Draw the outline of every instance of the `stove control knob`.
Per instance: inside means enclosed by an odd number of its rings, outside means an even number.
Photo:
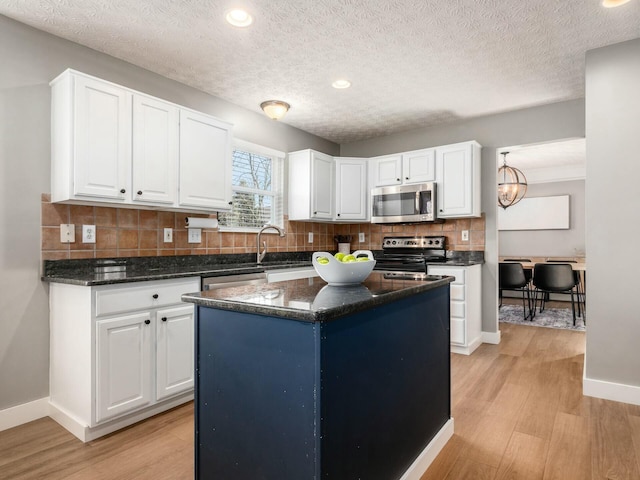
[[[429,240],[428,243],[430,245],[434,244],[433,243],[433,240]]]
[[[396,245],[397,242],[394,240],[392,242],[393,245]]]

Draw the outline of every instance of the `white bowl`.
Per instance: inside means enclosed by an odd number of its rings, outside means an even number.
[[[352,253],[356,257],[365,255],[370,259],[367,261],[343,262],[336,259],[332,254],[325,252],[314,252],[312,255],[312,263],[319,276],[330,285],[335,286],[339,286],[359,284],[367,278],[375,266],[376,262],[371,251],[367,250],[358,250]],[[319,257],[326,257],[330,262],[323,264],[318,262]]]

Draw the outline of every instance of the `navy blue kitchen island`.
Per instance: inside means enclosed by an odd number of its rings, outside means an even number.
[[[428,281],[388,280],[382,272],[374,272],[361,286],[331,287],[318,278],[209,291],[183,296],[183,300],[198,305],[196,325],[196,396],[195,411],[196,447],[195,470],[197,479],[271,480],[346,479],[384,480],[418,478],[454,431],[450,411],[449,292],[450,277],[429,277]]]

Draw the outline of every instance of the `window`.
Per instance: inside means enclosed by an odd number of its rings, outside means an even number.
[[[242,141],[236,140],[234,144],[232,166],[232,211],[219,214],[219,222],[222,230],[231,231],[256,231],[267,223],[283,227],[283,173],[284,153]]]

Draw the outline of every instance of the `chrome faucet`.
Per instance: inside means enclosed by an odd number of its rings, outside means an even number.
[[[265,224],[259,231],[257,235],[257,254],[256,261],[259,266],[267,253],[267,242],[263,240],[262,246],[263,244],[263,250],[264,251],[260,252],[261,245],[260,241],[261,235],[265,230],[272,229],[276,230],[279,234],[281,238],[285,236],[285,231],[278,226],[269,224]]]

